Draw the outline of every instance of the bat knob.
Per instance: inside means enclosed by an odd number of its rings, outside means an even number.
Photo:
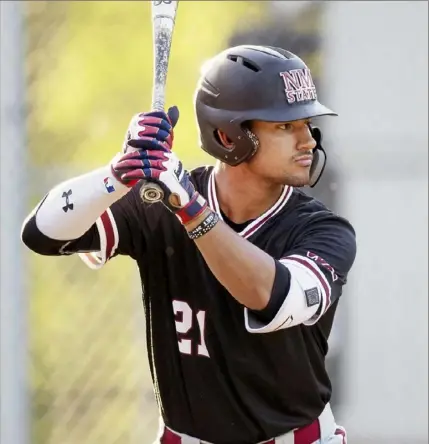
[[[140,191],[140,195],[143,201],[147,203],[152,203],[157,202],[162,200],[164,196],[164,192],[163,191],[159,186],[153,185],[147,185],[142,187]]]

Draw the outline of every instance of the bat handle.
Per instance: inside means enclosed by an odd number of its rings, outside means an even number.
[[[150,204],[162,201],[164,197],[164,192],[160,186],[154,183],[144,181],[141,186],[140,191],[140,196],[143,202]],[[157,111],[163,111],[164,107],[164,94],[159,94],[156,99],[154,99],[152,106],[152,110]]]
[[[178,2],[168,2],[152,1],[152,16],[154,43],[156,49],[154,53],[154,78],[152,96],[152,110],[157,111],[164,111],[165,101],[165,90],[168,64],[171,42]],[[164,197],[164,192],[160,186],[155,183],[143,182],[140,191],[140,196],[144,203],[153,203],[162,201]]]
[[[160,84],[159,79],[154,87],[152,102],[152,106],[151,107],[152,111],[159,111],[164,112],[165,110],[165,82]]]
[[[149,204],[161,201],[164,197],[164,192],[160,186],[154,183],[146,182],[144,182],[141,187],[140,190],[140,196],[142,200],[146,203],[150,203]]]

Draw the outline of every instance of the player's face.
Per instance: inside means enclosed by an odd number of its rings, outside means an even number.
[[[309,183],[310,176],[309,172],[313,157],[312,152],[316,145],[308,125],[310,120],[300,120],[292,122],[276,122],[254,121],[251,128],[260,141],[260,146],[257,152],[248,163],[249,168],[251,168],[254,173],[259,174],[263,178],[274,182],[297,187],[303,186]]]

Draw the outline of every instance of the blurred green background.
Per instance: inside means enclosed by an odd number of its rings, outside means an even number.
[[[98,272],[91,271],[76,257],[49,258],[31,255],[30,320],[33,442],[39,444],[104,444],[147,443],[155,438],[158,419],[146,357],[143,310],[141,305],[139,283],[133,262],[119,257]],[[119,151],[131,116],[150,107],[152,75],[152,31],[150,17],[150,1],[87,1],[65,2],[30,1],[26,5],[28,108],[28,136],[33,186],[30,205],[35,204],[54,183],[106,163]],[[188,168],[211,161],[199,147],[193,109],[193,93],[202,63],[225,46],[231,32],[263,19],[264,9],[260,2],[182,1],[178,11],[168,77],[167,103],[179,105],[181,116],[175,135],[175,149]]]
[[[150,20],[150,1],[112,1],[40,2],[28,3],[28,70],[31,81],[29,93],[31,112],[29,139],[31,144],[32,160],[40,166],[48,161],[91,168],[109,160],[119,147],[132,114],[150,108],[152,73],[152,32]],[[179,105],[181,113],[180,124],[177,129],[175,148],[181,158],[188,166],[209,160],[198,147],[192,99],[201,64],[225,46],[231,32],[262,18],[263,7],[259,2],[181,1],[179,8],[171,54],[167,88],[167,103]]]

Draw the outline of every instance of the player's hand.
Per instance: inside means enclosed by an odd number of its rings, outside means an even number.
[[[135,183],[140,180],[158,184],[164,192],[164,196],[163,203],[169,210],[176,214],[181,222],[185,224],[191,221],[202,213],[207,206],[207,202],[195,189],[190,179],[190,175],[183,167],[182,163],[174,153],[166,149],[159,148],[155,150],[142,150],[128,153],[121,157],[114,167],[115,173],[123,183]],[[151,141],[152,145],[157,143],[155,141]]]
[[[127,130],[121,153],[118,153],[111,162],[111,168],[114,175],[121,183],[130,188],[134,186],[140,179],[122,179],[123,172],[117,171],[117,165],[121,160],[124,154],[139,152],[142,150],[152,150],[171,151],[174,137],[174,127],[177,123],[179,116],[179,112],[177,106],[172,106],[167,113],[160,111],[154,111],[146,113],[140,113],[133,116]]]
[[[148,150],[171,150],[173,145],[174,135],[173,130],[179,119],[179,111],[177,107],[173,106],[166,113],[162,111],[154,111],[146,113],[140,113],[133,116],[126,133],[122,151],[123,154],[143,149]]]

